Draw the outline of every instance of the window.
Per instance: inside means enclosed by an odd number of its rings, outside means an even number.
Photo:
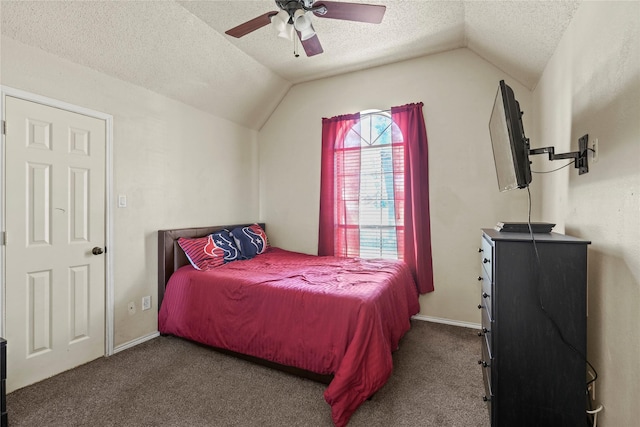
[[[402,201],[404,174],[404,144],[401,138],[392,139],[392,134],[400,132],[388,112],[361,112],[360,119],[347,132],[343,145],[335,149],[335,194],[342,199],[337,203],[345,211],[336,227],[343,229],[344,233],[338,233],[348,236],[352,234],[351,241],[357,238],[357,244],[341,245],[342,239],[337,241],[337,250],[347,256],[357,256],[365,258],[381,258],[402,259],[402,252],[397,235],[403,231]]]
[[[428,144],[422,103],[414,103],[391,108],[390,114],[381,111],[351,114],[322,119],[322,143],[318,251],[319,255],[399,258],[405,262],[413,275],[420,293],[434,291],[429,208]]]

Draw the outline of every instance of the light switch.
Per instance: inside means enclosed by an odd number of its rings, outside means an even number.
[[[127,206],[127,196],[125,195],[119,195],[118,198],[118,207],[121,208],[126,208]]]

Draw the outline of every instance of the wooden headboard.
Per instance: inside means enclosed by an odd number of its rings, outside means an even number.
[[[177,269],[190,263],[177,242],[180,237],[189,238],[203,237],[226,228],[230,230],[239,227],[252,225],[253,223],[248,224],[241,224],[221,226],[196,227],[176,229],[162,230],[158,231],[158,308],[159,311],[164,295],[165,288],[170,277]],[[260,223],[261,227],[266,230],[265,223]]]

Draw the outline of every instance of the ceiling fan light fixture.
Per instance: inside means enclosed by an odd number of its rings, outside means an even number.
[[[304,30],[305,31],[300,31],[300,37],[301,41],[305,41],[311,38],[316,34],[314,30],[310,27],[309,28]]]
[[[286,11],[282,10],[281,11],[277,13],[271,17],[271,24],[275,30],[276,32],[280,31],[286,26],[288,21],[289,21],[289,15]]]
[[[303,41],[307,40],[313,37],[315,34],[311,24],[311,18],[303,9],[299,9],[295,11],[293,18],[294,24],[295,29],[300,32],[300,39]]]
[[[271,25],[277,36],[284,39],[292,41],[293,39],[293,25],[289,24],[289,15],[286,10],[282,10],[271,17]]]
[[[294,39],[294,29],[293,25],[289,24],[285,24],[282,28],[276,30],[276,33],[279,38],[282,38],[291,41]]]
[[[283,28],[286,24],[288,24],[290,18],[288,12],[284,10],[280,10],[278,13],[272,16],[271,21],[273,25],[279,28]]]
[[[292,25],[288,23],[289,19],[289,14],[285,10],[281,10],[278,14],[274,15],[271,19],[272,25],[277,36],[289,40],[293,40],[294,33],[294,29]]]
[[[290,41],[293,41],[294,37],[294,29],[293,25],[289,24],[287,24],[284,30],[278,33],[278,37],[280,37],[286,39]]]

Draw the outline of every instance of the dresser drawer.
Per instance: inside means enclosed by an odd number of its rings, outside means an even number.
[[[494,317],[493,310],[493,300],[492,296],[493,292],[493,286],[490,277],[487,273],[483,267],[482,272],[480,277],[481,283],[481,301],[480,303],[481,307],[487,310],[492,321]]]
[[[482,365],[483,370],[487,371],[487,375],[490,380],[491,376],[491,367],[493,360],[490,353],[488,341],[485,337],[482,341],[482,359],[478,361],[478,364]],[[489,380],[489,389],[491,385]]]
[[[480,255],[480,261],[483,267],[483,270],[486,272],[490,282],[493,280],[493,273],[492,275],[493,267],[493,248],[492,244],[488,241],[482,237],[481,241],[481,245],[479,253]]]
[[[490,318],[488,314],[487,310],[483,309],[482,312],[482,335],[484,336],[487,343],[487,347],[489,355],[489,358],[492,358],[494,354],[493,349],[492,335],[492,331],[494,323]]]
[[[484,399],[487,404],[490,416],[492,413],[491,409],[492,403],[494,396],[492,387],[491,374],[491,367],[492,359],[490,358],[486,339],[482,339],[482,355],[483,359],[480,361],[482,369],[483,375],[483,380],[485,388],[485,394]]]

